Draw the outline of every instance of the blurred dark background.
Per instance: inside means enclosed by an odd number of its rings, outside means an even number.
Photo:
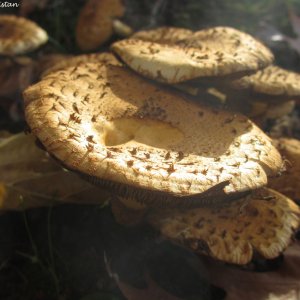
[[[287,42],[275,41],[279,38],[276,34],[282,34],[292,38],[298,38],[291,22],[290,13],[300,14],[300,0],[294,0],[181,0],[124,0],[126,7],[126,13],[124,21],[137,30],[166,25],[182,27],[197,30],[207,27],[220,25],[225,26],[232,26],[259,37],[274,50],[278,63],[283,66],[295,69],[299,68],[299,54]],[[74,53],[79,53],[79,49],[76,47],[74,30],[79,12],[86,0],[30,0],[16,1],[8,0],[12,3],[20,3],[19,9],[13,8],[0,8],[0,13],[6,13],[21,14],[34,20],[48,32],[51,38],[50,45],[55,48],[47,51]]]

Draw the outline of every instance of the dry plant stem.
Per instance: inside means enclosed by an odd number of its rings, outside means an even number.
[[[160,16],[167,6],[168,0],[156,0],[155,4],[154,4],[152,9],[150,18],[149,25],[148,27],[151,28],[157,26],[157,20],[159,16]]]
[[[141,222],[144,218],[146,212],[145,208],[135,208],[129,207],[121,201],[119,197],[116,196],[111,199],[111,208],[114,216],[117,222],[120,224],[128,226],[133,226]],[[125,201],[123,200],[126,204],[126,198]]]
[[[47,223],[47,228],[48,242],[50,258],[51,261],[49,261],[47,266],[42,260],[37,246],[34,240],[30,229],[25,211],[22,212],[26,231],[33,251],[33,255],[32,255],[18,251],[16,251],[16,253],[28,259],[33,263],[37,263],[40,267],[45,273],[50,273],[51,276],[55,287],[55,291],[56,293],[57,299],[59,299],[60,293],[60,284],[55,269],[55,265],[53,252],[53,248],[51,236],[51,226],[50,222],[51,214],[51,206],[48,212]]]
[[[117,19],[115,19],[112,24],[114,32],[118,35],[122,37],[126,37],[130,36],[133,32],[133,29],[129,26],[121,21]]]

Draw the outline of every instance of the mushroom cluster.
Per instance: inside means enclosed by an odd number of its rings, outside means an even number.
[[[11,118],[15,120],[21,119],[21,113],[18,113],[18,104],[20,104],[21,92],[35,80],[36,76],[37,64],[31,57],[27,56],[28,53],[34,51],[47,42],[48,36],[46,32],[34,22],[26,18],[2,14],[0,17],[0,108],[4,107],[9,113]]]
[[[292,85],[278,78],[292,78],[300,76],[272,66],[273,56],[269,49],[249,35],[232,28],[217,27],[196,32],[174,28],[161,28],[136,33],[131,38],[113,43],[112,49],[116,56],[111,53],[84,55],[73,58],[55,66],[46,72],[38,83],[24,90],[24,98],[26,119],[31,130],[49,153],[68,169],[76,172],[89,181],[111,192],[111,206],[116,218],[120,223],[133,225],[141,221],[147,222],[157,229],[167,238],[183,245],[197,253],[211,256],[219,260],[237,264],[247,264],[256,253],[266,258],[275,258],[287,247],[300,222],[300,210],[293,201],[277,192],[267,188],[268,178],[278,176],[285,170],[285,163],[269,137],[249,118],[232,109],[212,105],[206,101],[207,89],[212,88],[222,95],[228,89],[235,100],[245,101],[245,90],[252,94],[266,94],[260,98],[268,102],[274,93],[277,102],[290,100],[298,95],[299,85]],[[182,87],[199,89],[195,97],[178,90],[178,83]],[[282,85],[274,90],[271,85],[277,81]]]
[[[131,68],[142,75],[174,86],[199,98],[207,94],[210,101],[219,103],[226,108],[246,114],[263,127],[267,120],[283,116],[291,112],[294,108],[295,100],[299,100],[299,74],[285,70],[272,64],[274,58],[272,53],[266,47],[249,35],[232,28],[224,27],[216,27],[194,32],[177,28],[165,27],[153,30],[137,32],[129,39],[117,42],[112,45],[112,49]]]

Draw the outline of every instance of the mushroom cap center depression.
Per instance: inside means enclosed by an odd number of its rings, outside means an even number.
[[[163,148],[174,144],[179,142],[184,138],[184,134],[177,128],[173,126],[168,123],[148,118],[119,118],[111,121],[107,121],[102,125],[101,123],[102,131],[103,143],[107,146],[114,146],[124,144],[130,144],[131,142],[143,144],[158,148]]]

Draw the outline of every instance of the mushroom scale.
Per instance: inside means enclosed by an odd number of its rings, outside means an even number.
[[[255,191],[250,195],[243,199],[234,202],[229,205],[211,208],[212,207],[185,210],[179,209],[154,211],[148,216],[148,222],[160,231],[164,236],[189,248],[196,253],[209,255],[219,260],[236,264],[246,264],[250,262],[255,251],[265,258],[270,259],[277,257],[289,244],[293,234],[300,224],[300,209],[293,201],[274,190],[264,188]]]
[[[239,73],[246,74],[252,73],[271,64],[273,60],[273,56],[269,49],[268,49],[250,35],[229,27],[216,27],[195,32],[187,38],[175,41],[174,34],[168,34],[164,32],[162,40],[156,41],[157,37],[153,32],[147,36],[144,32],[141,39],[138,34],[129,39],[122,40],[114,43],[111,47],[114,52],[131,68],[143,76],[162,82],[173,84],[182,82],[201,77],[222,76]]]
[[[27,19],[21,17],[17,17],[13,15],[0,15],[0,54],[12,56],[26,53],[34,50],[43,44],[47,42],[48,36],[46,32],[35,23]]]
[[[151,192],[163,193],[177,198],[178,203],[184,205],[187,197],[192,198],[192,202],[201,203],[199,194],[207,193],[211,199],[214,189],[219,195],[222,186],[222,195],[243,192],[266,185],[268,176],[276,175],[284,166],[278,151],[273,146],[270,139],[246,117],[241,115],[213,109],[186,99],[179,94],[142,78],[123,67],[94,63],[83,63],[50,74],[38,83],[28,88],[24,93],[26,119],[32,131],[44,145],[47,150],[68,168],[90,177],[105,181]],[[151,203],[154,194],[149,193],[144,198],[136,200]]]

